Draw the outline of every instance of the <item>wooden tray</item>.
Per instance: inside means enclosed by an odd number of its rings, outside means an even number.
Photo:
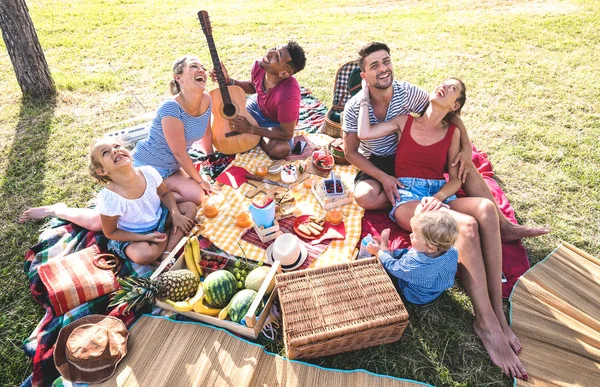
[[[257,195],[262,192],[269,197],[273,197],[273,195],[276,191],[283,192],[288,190],[285,188],[254,180],[248,180],[247,183],[255,188],[249,190],[245,195],[248,198],[253,198]],[[301,175],[300,173],[296,182],[289,184],[294,185],[301,183],[305,180],[310,177],[309,170],[305,170]],[[271,180],[281,182],[280,172],[276,174],[267,174],[264,178]],[[283,160],[276,163],[280,165],[289,163],[291,163]]]

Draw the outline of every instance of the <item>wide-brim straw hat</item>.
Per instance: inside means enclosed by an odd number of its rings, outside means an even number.
[[[269,246],[266,251],[266,263],[271,264],[276,260],[280,261],[282,270],[287,271],[295,270],[303,264],[307,257],[308,253],[306,246],[300,242],[296,236],[289,233],[285,233],[276,238],[274,243]]]
[[[111,316],[97,315],[90,315],[79,319],[62,328],[55,345],[54,354],[54,362],[57,369],[65,379],[75,383],[98,383],[110,378],[114,373],[118,364],[127,353],[127,344],[128,332],[124,323],[120,320]]]

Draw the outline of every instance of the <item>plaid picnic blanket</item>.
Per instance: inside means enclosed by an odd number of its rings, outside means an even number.
[[[24,352],[33,359],[33,374],[22,384],[30,386],[44,386],[51,385],[60,375],[54,366],[53,357],[53,347],[61,328],[82,317],[92,314],[109,314],[123,320],[127,326],[133,323],[137,315],[130,314],[125,316],[121,314],[119,310],[114,309],[108,313],[107,307],[110,299],[108,295],[95,299],[76,308],[61,316],[56,316],[49,301],[47,292],[38,274],[38,269],[40,265],[55,258],[60,257],[93,245],[98,245],[102,251],[106,251],[106,239],[100,234],[94,233],[72,224],[62,224],[48,229],[40,235],[39,242],[28,251],[25,257],[24,269],[29,279],[30,290],[35,301],[43,307],[46,311],[45,315],[31,335],[24,342]],[[145,266],[132,265],[128,262],[122,268],[119,275],[148,275],[151,269]]]
[[[225,198],[219,206],[219,216],[210,219],[200,214],[201,234],[222,250],[230,254],[238,256],[245,256],[249,259],[260,261],[265,258],[265,250],[256,245],[240,239],[248,231],[235,226],[235,216],[242,211],[247,211],[251,200],[244,195],[254,187],[244,184],[236,190],[227,185],[222,186],[221,195]],[[349,261],[358,242],[361,230],[361,220],[364,210],[354,202],[342,207],[346,232],[346,239],[333,241],[320,257],[312,263],[310,267],[321,267]],[[252,172],[257,164],[272,162],[263,150],[258,147],[245,153],[237,155],[232,165],[240,166]],[[326,213],[308,188],[302,188],[302,197],[296,207],[302,214],[322,216]],[[336,165],[334,169],[336,176],[342,180],[348,189],[353,190],[353,181],[356,174],[356,168],[351,165]],[[314,144],[324,146],[332,140],[329,136],[316,133],[310,134],[301,132],[295,134],[306,136]],[[317,179],[323,178],[312,176]]]

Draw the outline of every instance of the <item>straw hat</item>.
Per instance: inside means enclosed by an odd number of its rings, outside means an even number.
[[[54,362],[57,369],[64,378],[72,382],[83,383],[98,383],[110,378],[114,373],[118,364],[127,353],[127,342],[128,332],[124,323],[117,318],[101,315],[90,315],[79,319],[62,328],[58,336],[54,351]]]
[[[307,257],[308,253],[305,245],[299,242],[298,238],[296,236],[289,233],[284,233],[277,238],[266,250],[267,260],[266,260],[268,264],[272,264],[276,260],[280,261],[282,270],[286,271],[295,270],[303,264]]]

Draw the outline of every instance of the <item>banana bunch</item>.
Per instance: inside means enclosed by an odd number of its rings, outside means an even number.
[[[195,235],[189,238],[184,248],[184,257],[187,269],[195,274],[199,277],[203,275],[203,271],[199,264],[200,258],[200,251],[198,238]]]
[[[176,311],[181,312],[188,312],[193,311],[197,313],[203,314],[214,317],[219,315],[222,309],[218,308],[207,307],[204,302],[205,295],[203,291],[202,284],[200,284],[196,293],[194,296],[184,301],[175,302],[170,300],[165,300],[166,303],[173,307]]]
[[[175,302],[171,300],[165,300],[165,302],[174,308],[177,312],[188,312],[192,311],[210,316],[217,316],[221,312],[221,308],[212,308],[205,305],[204,300],[205,295],[202,286],[201,282],[195,295],[184,301]],[[184,257],[187,269],[195,274],[199,277],[203,275],[203,271],[199,264],[200,256],[199,242],[196,235],[189,238],[189,239],[184,248]]]

